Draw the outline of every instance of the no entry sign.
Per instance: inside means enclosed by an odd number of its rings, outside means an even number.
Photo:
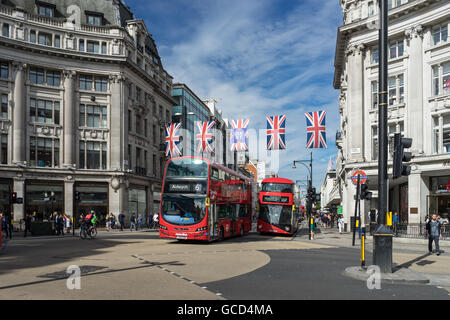
[[[360,184],[364,184],[367,180],[368,178],[367,174],[363,171],[362,170],[358,170],[354,172],[351,178],[352,182],[355,184],[359,183],[358,182],[358,175],[360,175]]]

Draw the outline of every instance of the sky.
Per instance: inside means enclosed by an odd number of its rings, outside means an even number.
[[[293,160],[309,159],[311,150],[313,154],[313,183],[318,189],[324,179],[330,158],[336,157],[335,135],[339,127],[339,91],[333,88],[335,46],[338,26],[342,24],[342,12],[338,0],[170,0],[125,0],[135,14],[136,19],[143,19],[156,42],[165,69],[177,82],[186,83],[201,99],[214,98],[221,99],[217,106],[223,113],[224,118],[234,119],[245,118],[250,119],[249,127],[258,131],[266,128],[266,117],[286,114],[286,150],[274,152],[279,155],[279,165],[278,176],[298,180],[307,180],[308,170],[301,165],[297,165],[297,169],[292,169]],[[304,112],[326,110],[327,139],[328,149],[306,149],[306,123]],[[261,158],[271,153],[266,151],[254,151],[258,146],[250,146],[250,152]],[[265,141],[265,135],[260,136]]]

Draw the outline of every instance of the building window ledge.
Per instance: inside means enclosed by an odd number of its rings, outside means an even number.
[[[449,41],[439,43],[435,45],[433,44],[429,45],[431,46],[424,51],[427,52],[428,52],[437,50],[445,48],[450,47],[450,41],[448,40]]]

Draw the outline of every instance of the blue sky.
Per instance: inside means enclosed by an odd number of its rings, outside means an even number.
[[[335,134],[339,127],[338,91],[333,89],[334,59],[337,29],[342,22],[342,13],[338,0],[215,0],[127,0],[126,4],[130,6],[137,19],[143,19],[156,42],[165,69],[174,77],[174,81],[185,83],[201,98],[220,98],[219,108],[223,110],[223,117],[232,119],[250,118],[250,127],[260,130],[266,127],[265,116],[287,114],[287,150],[280,152],[280,167],[278,176],[306,180],[307,170],[301,166],[292,169],[292,161],[298,159],[309,159],[310,150],[305,149],[306,139],[306,123],[304,113],[308,111],[327,110],[327,139],[328,149],[313,149],[313,184],[319,187],[324,177],[330,156],[334,159],[337,151],[335,144]]]

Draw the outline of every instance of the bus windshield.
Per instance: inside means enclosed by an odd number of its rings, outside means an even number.
[[[292,206],[286,205],[261,205],[260,208],[260,216],[259,214],[260,219],[270,224],[275,225],[287,225],[291,224]]]
[[[199,159],[191,158],[181,158],[179,159],[175,159],[169,162],[167,167],[166,176],[171,178],[174,177],[193,177],[208,178],[208,167],[209,167],[207,162]]]
[[[189,197],[180,195],[178,196],[167,196],[163,198],[161,206],[161,211],[163,219],[169,223],[180,225],[191,225],[196,224],[200,222],[204,219],[206,212],[205,197]]]
[[[288,193],[292,193],[292,186],[291,184],[275,183],[263,183],[262,186],[262,191],[269,192],[277,192]]]

